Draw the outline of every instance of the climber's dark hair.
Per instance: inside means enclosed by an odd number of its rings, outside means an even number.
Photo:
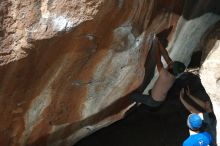
[[[173,64],[172,71],[173,69],[173,74],[176,76],[180,74],[181,73],[183,73],[186,68],[186,65],[185,67],[184,63],[178,61],[174,61]]]

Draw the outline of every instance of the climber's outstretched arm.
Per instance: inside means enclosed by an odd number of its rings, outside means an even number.
[[[209,113],[213,112],[212,108],[211,103],[210,101],[202,101],[201,99],[197,98],[194,96],[190,94],[190,91],[188,85],[186,91],[184,90],[187,96],[189,97],[203,109],[208,113]]]
[[[172,63],[172,59],[170,58],[168,53],[166,49],[164,48],[160,42],[161,41],[157,41],[158,43],[157,42],[158,46],[158,47],[167,64],[168,64]]]
[[[159,42],[157,38],[154,40],[154,46],[156,50],[156,57],[155,55],[156,59],[156,64],[158,71],[159,73],[163,67],[163,65],[161,61],[161,53],[160,49],[158,45],[158,41]]]

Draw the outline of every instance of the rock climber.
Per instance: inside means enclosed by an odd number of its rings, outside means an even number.
[[[153,48],[151,49],[156,49],[155,58],[156,56],[156,64],[159,75],[153,87],[149,92],[149,95],[145,95],[141,92],[137,92],[137,91],[130,94],[131,99],[137,103],[143,103],[143,104],[148,106],[149,107],[155,108],[160,106],[166,98],[167,93],[175,81],[176,78],[182,73],[183,73],[186,67],[185,66],[182,62],[176,61],[172,61],[172,60],[169,56],[167,51],[165,48],[167,47],[167,43],[162,43],[167,41],[161,41],[165,39],[163,39],[159,38],[155,35],[153,37]],[[164,68],[164,67],[161,60],[161,55],[164,58],[167,64],[167,68]]]
[[[183,142],[183,146],[211,146],[212,140],[212,138],[210,134],[209,133],[202,130],[203,125],[203,121],[201,117],[197,114],[194,113],[189,115],[187,120],[187,124],[190,130],[190,136]]]

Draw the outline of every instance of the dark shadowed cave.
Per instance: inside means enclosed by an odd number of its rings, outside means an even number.
[[[167,49],[172,59],[183,62],[188,65],[189,71],[199,74],[204,86],[212,101],[216,117],[220,122],[220,65],[219,57],[220,53],[220,0],[91,0],[58,0],[15,0],[1,0],[0,5],[0,102],[1,106],[0,111],[1,118],[0,123],[0,146],[94,146],[125,146],[164,146],[181,145],[183,140],[188,136],[188,129],[186,125],[186,116],[189,114],[181,104],[178,97],[169,95],[167,100],[163,106],[155,111],[149,111],[145,106],[133,107],[124,115],[132,101],[128,97],[131,92],[137,89],[146,90],[146,86],[142,88],[141,82],[151,88],[156,78],[153,65],[154,59],[151,54],[151,34],[163,32],[168,28],[172,28],[171,32],[165,35],[169,43]],[[193,61],[189,64],[193,52],[200,50],[192,56]],[[202,63],[200,68],[201,49],[202,51]],[[220,134],[218,134],[218,142],[220,142]],[[145,79],[143,74],[148,75]]]
[[[188,129],[186,125],[186,114],[179,112],[176,107],[170,107],[174,110],[166,113],[162,113],[162,111],[154,112],[155,113],[148,112],[144,106],[140,106],[123,119],[111,125],[100,130],[80,141],[73,146],[138,146],[180,146],[185,138],[188,136]],[[168,105],[171,106],[173,105]]]
[[[173,92],[174,88],[171,88],[168,94],[168,97],[165,103],[159,108],[153,111],[150,111],[147,106],[143,105],[138,106],[134,106],[127,112],[125,117],[109,126],[102,129],[94,133],[78,142],[73,146],[181,146],[183,141],[189,136],[189,132],[186,123],[187,116],[189,113],[182,105],[180,101],[176,95],[175,97]],[[191,61],[188,68],[192,69],[197,68],[200,66],[202,52],[198,51],[193,53]]]

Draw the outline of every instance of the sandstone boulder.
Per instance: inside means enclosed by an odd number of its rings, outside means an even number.
[[[32,1],[24,0],[13,1],[9,0],[2,0],[0,4],[0,111],[1,118],[0,123],[0,146],[7,146],[40,146],[70,146],[83,137],[121,118],[131,102],[126,96],[140,85],[143,79],[144,71],[144,63],[149,50],[150,42],[150,33],[159,32],[173,25],[173,29],[168,38],[171,57],[187,63],[192,53],[196,48],[200,39],[210,27],[220,19],[218,11],[219,2],[215,0],[187,1],[135,0],[118,0],[114,1],[104,0],[36,0]]]
[[[202,65],[200,71],[200,76],[203,84],[212,101],[214,109],[217,119],[218,124],[217,125],[217,143],[220,143],[220,135],[219,131],[220,127],[219,123],[220,119],[220,99],[219,101],[220,93],[219,94],[220,86],[220,43],[219,39],[220,39],[219,27],[219,23],[212,27],[210,30],[210,32],[206,36],[204,40],[205,40],[205,44],[203,44],[203,48]]]

